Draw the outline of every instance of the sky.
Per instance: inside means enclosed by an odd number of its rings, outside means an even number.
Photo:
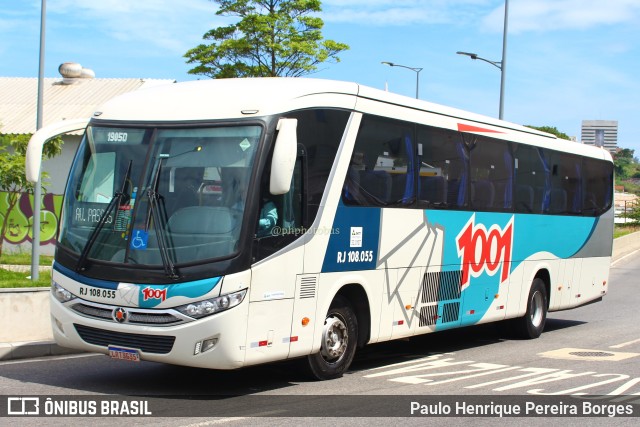
[[[617,120],[619,124],[618,147],[634,149],[640,155],[640,135],[633,127],[640,119],[640,0],[510,0],[505,67],[504,119],[518,124],[555,127],[579,140],[582,120]],[[419,98],[493,117],[498,117],[501,70],[491,64],[455,54],[459,51],[473,52],[490,61],[500,61],[502,57],[505,0],[323,0],[322,5],[323,37],[350,45],[350,49],[340,54],[340,63],[323,63],[310,77],[350,81],[412,97],[419,77]],[[228,24],[230,19],[215,15],[217,4],[209,0],[46,0],[45,77],[59,77],[58,66],[64,62],[77,62],[93,70],[98,78],[150,78],[183,81],[208,78],[189,74],[184,53],[202,42],[202,35],[212,28]],[[0,77],[38,77],[41,0],[0,0]],[[382,65],[382,60],[423,70],[418,74],[412,70]]]

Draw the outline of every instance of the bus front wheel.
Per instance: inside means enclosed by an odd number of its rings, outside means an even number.
[[[530,339],[538,338],[541,334],[544,328],[546,320],[548,305],[548,298],[546,288],[543,280],[539,278],[535,278],[532,283],[531,289],[527,301],[527,310],[524,316],[513,320],[513,330],[519,338]]]
[[[320,352],[308,356],[308,363],[312,375],[319,380],[327,380],[341,377],[351,364],[356,350],[358,329],[356,316],[348,300],[338,295],[332,303],[326,316],[323,327]]]

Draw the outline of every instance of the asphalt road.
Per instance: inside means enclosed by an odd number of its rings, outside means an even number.
[[[640,414],[640,303],[640,253],[618,261],[611,270],[609,293],[602,302],[577,309],[550,314],[545,331],[538,340],[509,340],[496,325],[484,325],[369,346],[358,352],[349,373],[336,381],[312,382],[294,362],[280,363],[227,372],[171,366],[146,362],[132,363],[112,360],[102,355],[83,355],[0,362],[0,398],[36,396],[43,411],[48,396],[50,408],[68,412],[70,407],[54,406],[52,402],[76,401],[78,411],[90,411],[92,402],[99,414],[103,400],[112,400],[110,410],[130,415],[137,410],[151,412],[155,415],[132,418],[91,418],[91,426],[110,426],[115,423],[162,426],[257,425],[386,425],[400,422],[404,425],[425,425],[428,417],[441,416],[437,422],[442,425],[493,425],[501,412],[520,410],[530,425],[625,425],[637,425]],[[84,417],[56,417],[26,418],[17,416],[0,420],[1,425],[86,426],[90,420]],[[576,408],[580,414],[597,412],[605,416],[594,418],[559,417]],[[463,416],[484,411],[489,417]],[[633,417],[620,417],[620,412],[633,412]],[[522,418],[510,418],[521,423]]]

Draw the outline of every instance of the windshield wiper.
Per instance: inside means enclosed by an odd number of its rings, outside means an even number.
[[[149,204],[145,229],[147,232],[152,221],[158,244],[158,248],[166,276],[173,280],[179,279],[180,277],[172,260],[168,250],[167,236],[165,232],[167,214],[163,196],[158,191],[160,177],[160,173],[162,168],[162,159],[161,157],[159,163],[152,180],[152,185],[147,191]]]
[[[119,206],[128,201],[129,197],[126,193],[126,187],[130,177],[132,165],[132,160],[130,160],[121,187],[120,191],[116,191],[113,196],[107,207],[102,215],[100,220],[91,233],[86,244],[84,246],[76,265],[75,272],[85,271],[85,264],[90,251],[97,239],[99,233],[103,228],[112,211],[113,211],[116,204]]]

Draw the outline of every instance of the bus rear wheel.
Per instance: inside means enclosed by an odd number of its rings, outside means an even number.
[[[319,352],[308,356],[308,364],[312,375],[318,380],[327,380],[341,377],[349,367],[355,354],[358,332],[357,319],[348,300],[338,295],[332,303],[326,316],[323,327],[321,347]]]
[[[539,278],[535,278],[532,283],[527,304],[527,310],[524,316],[513,320],[512,322],[513,330],[517,337],[525,339],[531,339],[538,338],[541,334],[545,327],[548,305],[548,298],[546,288],[543,280]]]

